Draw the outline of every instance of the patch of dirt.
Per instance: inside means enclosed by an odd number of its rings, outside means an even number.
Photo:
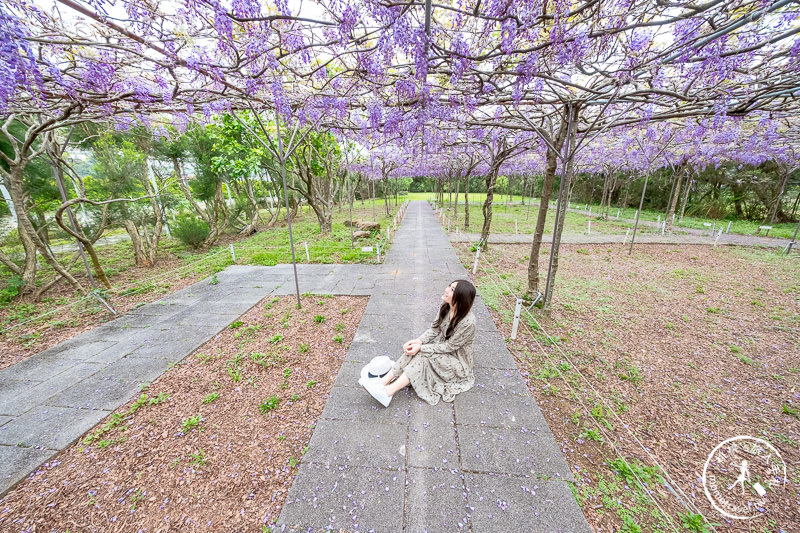
[[[305,298],[302,309],[297,309],[295,297],[266,298],[240,318],[241,324],[234,323],[147,387],[143,402],[129,402],[36,472],[0,500],[0,531],[255,531],[277,519],[310,438],[359,323],[368,299],[364,297],[314,297]]]
[[[800,386],[800,266],[795,259],[755,249],[638,245],[632,257],[620,245],[563,245],[551,319],[545,319],[539,310],[520,327],[520,336],[508,346],[580,483],[576,486],[585,515],[597,531],[617,531],[626,515],[646,531],[674,531],[646,493],[616,474],[608,463],[621,455],[645,468],[661,464],[673,480],[669,483],[722,531],[788,532],[796,530],[800,519]],[[701,472],[710,453],[721,441],[741,434],[766,439],[778,449],[788,469],[785,491],[774,480],[767,493],[768,504],[760,517],[747,522],[729,520],[714,509],[704,495]],[[481,269],[474,280],[491,310],[499,330],[509,339],[514,305],[513,294],[522,295],[526,286],[529,245],[495,245],[481,257]],[[652,496],[681,529],[685,509],[665,485],[651,481]],[[464,263],[472,265],[473,253],[464,245],[457,247]],[[549,256],[543,253],[540,263],[546,267]]]

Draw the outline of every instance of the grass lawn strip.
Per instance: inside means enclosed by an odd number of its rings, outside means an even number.
[[[302,309],[297,309],[294,297],[269,297],[144,389],[139,397],[126,404],[45,465],[0,500],[0,530],[85,531],[155,531],[177,529],[189,531],[265,531],[278,516],[317,421],[359,323],[368,299],[364,297],[304,296]]]
[[[768,488],[770,505],[763,517],[744,523],[748,531],[774,533],[793,531],[800,518],[796,503],[800,490],[800,281],[796,261],[762,250],[642,245],[630,256],[618,245],[563,245],[552,319],[524,317],[517,340],[508,344],[529,387],[541,407],[579,482],[573,489],[590,523],[600,531],[674,531],[651,498],[667,511],[679,531],[711,531],[709,526],[688,513],[660,479],[661,473],[625,428],[629,428],[703,514],[718,525],[715,531],[741,531],[742,522],[731,523],[713,509],[705,497],[700,478],[705,460],[713,448],[725,439],[739,434],[763,438],[778,448],[789,470],[786,491]],[[495,245],[484,255],[475,281],[501,332],[510,338],[514,306],[513,295],[524,293],[529,245]],[[463,262],[471,267],[474,256],[466,244],[456,246]],[[642,489],[635,477],[644,480],[648,488]],[[544,252],[540,265],[549,259]]]

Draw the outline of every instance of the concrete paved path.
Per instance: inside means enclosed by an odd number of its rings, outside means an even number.
[[[419,335],[436,315],[443,290],[452,280],[468,276],[427,202],[411,202],[383,266],[387,278],[377,283],[347,356],[311,440],[278,521],[278,530],[295,531],[458,532],[591,532],[567,482],[574,480],[560,449],[540,411],[521,378],[515,364],[481,299],[477,299],[474,307],[479,329],[476,340],[476,387],[456,397],[455,402],[429,406],[409,390],[397,394],[388,408],[383,408],[357,384],[360,368],[375,355],[399,358],[403,342]]]
[[[233,266],[218,274],[218,284],[212,286],[207,279],[138,309],[0,371],[0,496],[37,467],[68,446],[110,413],[139,393],[142,384],[153,381],[174,363],[181,360],[219,332],[267,295],[295,294],[295,288],[291,264],[271,267]],[[369,295],[377,285],[388,279],[375,265],[315,265],[298,265],[301,292],[325,294]]]

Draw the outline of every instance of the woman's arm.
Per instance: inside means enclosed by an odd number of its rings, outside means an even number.
[[[433,353],[437,352],[441,353],[454,352],[464,346],[473,343],[476,329],[474,316],[468,314],[456,327],[450,338],[442,342],[437,343],[423,344],[420,349],[420,353]]]
[[[441,330],[439,326],[434,326],[435,322],[434,322],[429,329],[424,332],[424,333],[420,335],[418,339],[422,345],[429,343],[433,340],[439,335]]]

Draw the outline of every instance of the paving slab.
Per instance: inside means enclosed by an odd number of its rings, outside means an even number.
[[[40,449],[29,447],[8,446],[0,445],[0,486],[6,487],[5,492],[11,488],[30,474],[55,455],[57,451],[46,449]]]
[[[560,448],[550,432],[544,428],[529,430],[525,428],[499,428],[459,425],[458,432],[462,455],[461,464],[466,471],[489,473],[542,476],[570,481],[575,480],[566,462]]]
[[[135,335],[123,338],[118,342],[112,344],[107,348],[84,360],[85,363],[102,363],[107,365],[115,362],[122,358],[132,354],[146,342],[142,335]]]
[[[516,533],[593,533],[580,510],[568,484],[563,481],[543,481],[528,477],[476,473],[465,475],[465,481],[469,504],[473,511],[471,517],[472,531]]]
[[[462,473],[444,468],[419,468],[408,466],[408,481],[406,489],[406,502],[407,508],[404,531],[413,532],[442,533],[469,531],[468,522],[471,511],[468,506],[467,495]]]
[[[113,410],[129,400],[140,391],[142,384],[150,383],[162,374],[169,367],[168,362],[162,359],[157,359],[126,357],[113,364],[107,366],[98,372],[89,379],[83,380],[46,399],[44,405],[91,409]]]
[[[354,420],[344,424],[337,420],[323,420],[317,423],[303,460],[308,462],[329,465],[367,466],[379,468],[391,468],[396,469],[404,466],[405,460],[404,456],[406,447],[406,424],[385,423],[381,420]]]
[[[145,317],[160,317],[165,318],[171,315],[189,307],[195,304],[195,302],[176,302],[166,303],[162,300],[139,307],[128,312],[126,316],[130,316],[131,318],[138,317],[145,319]]]
[[[518,395],[481,387],[474,387],[473,389],[457,395],[454,402],[457,424],[465,424],[489,427],[506,427],[536,429],[548,426],[541,412],[534,399],[529,395]]]
[[[35,355],[37,356],[30,357],[0,371],[0,398],[6,397],[12,392],[4,387],[4,383],[9,383],[14,381],[35,382],[42,382],[58,374],[75,365],[77,362],[55,355],[49,356],[42,354]],[[46,359],[46,364],[41,363]],[[109,343],[112,346],[116,343]]]
[[[348,358],[342,364],[337,374],[333,387],[356,387],[360,388],[360,386],[357,382],[360,377],[360,373],[364,363],[359,361],[355,361]]]
[[[529,395],[530,393],[527,387],[521,379],[519,372],[516,368],[510,369],[500,369],[477,366],[475,369],[475,390],[488,389],[502,393],[504,392],[521,395]]]
[[[404,471],[364,467],[328,466],[302,462],[277,523],[276,531],[304,532],[311,531],[378,531],[382,533],[399,533],[403,532],[404,497],[406,477]]]
[[[460,456],[456,434],[456,426],[452,424],[436,424],[425,421],[409,427],[407,447],[408,467],[437,468],[458,468]]]
[[[39,384],[41,381],[23,380],[4,379],[0,381],[0,398],[12,398],[19,394],[23,393],[30,388]]]
[[[379,343],[379,338],[373,338],[372,334],[357,331],[354,336],[354,340],[350,345],[346,358],[347,361],[360,362],[366,363],[376,356],[387,355],[393,360],[398,358],[402,351],[402,345],[398,348],[394,345],[386,345]]]
[[[0,416],[0,427],[1,427],[10,421],[13,420],[13,417],[9,416]]]
[[[79,363],[43,382],[36,383],[14,393],[0,397],[0,414],[15,416],[21,415],[39,406],[43,405],[46,399],[71,387],[75,384],[103,370],[105,365],[98,363]]]
[[[411,393],[405,391],[394,397],[389,407],[385,408],[370,396],[362,387],[339,387],[334,390],[331,396],[327,401],[321,415],[321,419],[330,419],[342,421],[358,421],[406,423],[411,403]],[[344,422],[343,427],[348,425]]]
[[[114,337],[117,332],[109,329],[98,331],[99,327],[77,337],[68,340],[52,348],[41,353],[33,357],[40,357],[44,360],[51,356],[58,355],[62,359],[81,361],[89,358],[104,350],[117,341]]]
[[[61,450],[76,440],[76,438],[90,429],[111,412],[110,411],[43,406],[37,406],[27,412],[23,415],[0,427],[0,445],[13,446],[23,444],[29,446],[54,450]],[[42,426],[47,427],[46,431],[41,430]]]

